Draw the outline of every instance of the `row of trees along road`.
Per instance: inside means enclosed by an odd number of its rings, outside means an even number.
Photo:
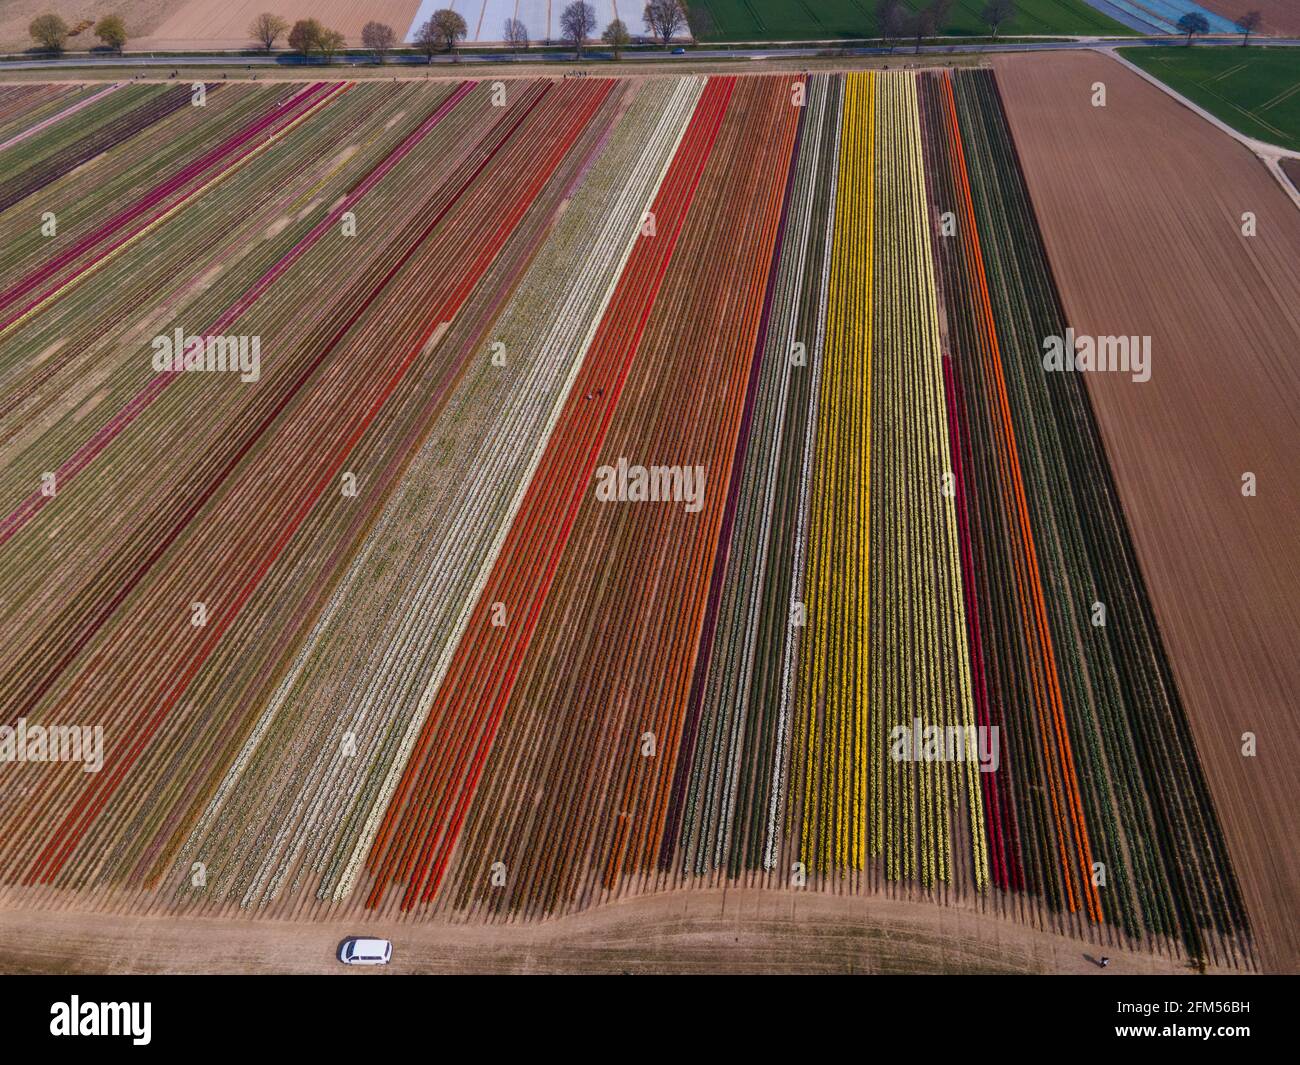
[[[283,37],[291,49],[330,61],[348,44],[343,34],[327,28],[314,18],[302,19],[292,24],[277,14],[263,12],[249,26],[248,33],[268,54]],[[928,5],[914,9],[902,0],[875,0],[876,31],[891,51],[902,38],[913,38],[918,52],[923,39],[942,34],[956,0],[932,0]],[[126,25],[119,15],[106,15],[97,22],[86,20],[71,28],[58,14],[40,14],[31,23],[28,30],[37,47],[56,54],[65,50],[68,40],[90,28],[105,47],[121,53],[127,41]],[[467,35],[466,19],[451,9],[440,9],[418,28],[413,42],[429,61],[440,51],[452,52]],[[651,35],[666,47],[688,25],[688,12],[680,0],[649,0],[643,11],[643,21]],[[585,0],[575,0],[565,7],[560,16],[561,39],[572,47],[579,58],[596,29],[595,9]],[[395,29],[373,19],[362,28],[362,44],[380,64],[399,44]],[[997,40],[1003,26],[1016,18],[1015,0],[988,0],[981,9],[981,18]],[[605,27],[600,37],[618,59],[633,39],[627,25],[617,17]],[[502,39],[517,53],[530,47],[529,30],[520,19],[506,19]],[[1194,12],[1183,15],[1176,24],[1190,45],[1195,36],[1210,31],[1206,16]],[[1260,11],[1248,11],[1235,21],[1245,45],[1262,24]],[[698,33],[707,23],[706,13],[690,20]]]
[[[1190,46],[1195,35],[1208,33],[1210,28],[1206,16],[1198,12],[1188,12],[1179,18],[1177,26],[1182,33],[1186,34],[1186,44]],[[1235,20],[1235,26],[1243,35],[1242,47],[1247,46],[1250,36],[1261,28],[1263,21],[1260,11],[1254,10],[1245,13]]]
[[[416,30],[413,44],[431,60],[438,51],[453,51],[468,34],[464,18],[453,10],[443,9],[436,12]],[[571,47],[580,59],[586,44],[595,38],[597,22],[594,6],[584,0],[575,0],[561,10],[559,25],[562,40]],[[650,33],[666,47],[687,25],[686,13],[679,0],[651,0],[644,7],[643,20]],[[617,59],[632,42],[632,33],[624,21],[616,18],[603,29],[599,37]],[[519,18],[507,18],[504,23],[502,40],[515,52],[528,49],[531,43],[528,27]]]
[[[90,28],[103,46],[121,54],[128,39],[125,21],[118,15],[106,15],[97,22],[88,19],[70,27],[59,15],[51,13],[37,16],[29,25],[29,33],[35,44],[42,50],[59,53],[65,49],[69,38],[77,36]]]
[[[281,39],[300,54],[331,60],[348,46],[343,33],[328,28],[315,18],[302,19],[292,24],[279,15],[268,12],[254,17],[247,34],[269,54]],[[468,34],[464,17],[449,9],[438,10],[418,28],[413,43],[429,60],[440,51],[452,51]],[[57,54],[65,50],[68,40],[93,25],[90,20],[71,28],[58,14],[40,15],[29,24],[29,34],[40,49]],[[559,21],[563,40],[572,45],[580,57],[585,43],[593,37],[597,25],[593,5],[577,0],[564,8]],[[649,30],[667,46],[686,24],[685,13],[677,0],[651,0],[645,5],[644,19]],[[362,28],[361,43],[381,63],[399,44],[395,29],[373,19]],[[105,46],[122,53],[128,38],[123,18],[110,14],[93,24],[95,34]],[[630,30],[620,18],[607,24],[601,37],[618,58],[632,40]],[[517,52],[530,46],[528,30],[521,20],[507,18],[503,39]]]
[[[928,5],[914,9],[901,0],[876,0],[875,11],[877,33],[891,52],[901,39],[912,39],[918,52],[924,39],[943,35],[956,0],[932,0]],[[1017,12],[1014,0],[987,0],[980,11],[980,18],[989,28],[992,36],[996,41],[1004,25],[1014,20]]]

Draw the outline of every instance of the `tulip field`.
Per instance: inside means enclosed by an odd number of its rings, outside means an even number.
[[[969,909],[1078,937],[1243,968],[1256,966],[1248,918],[1083,382],[1042,368],[1042,341],[1067,325],[993,72],[977,69],[720,76],[0,86],[0,725],[102,728],[101,767],[22,758],[0,764],[0,898],[13,905],[283,918],[332,914],[453,922],[540,920],[640,894],[719,887],[871,894]],[[163,365],[153,354],[174,337],[256,339],[253,366]]]

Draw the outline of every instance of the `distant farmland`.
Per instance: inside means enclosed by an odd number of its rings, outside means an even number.
[[[419,6],[419,0],[261,0],[224,0],[220,4],[206,0],[169,0],[167,16],[157,21],[148,37],[138,42],[137,47],[152,49],[222,48],[231,49],[251,47],[255,43],[249,29],[254,19],[264,11],[273,12],[291,24],[300,19],[316,18],[327,27],[339,31],[352,45],[359,45],[362,26],[374,19],[393,28],[399,41],[403,39]],[[283,37],[278,46],[287,47]]]
[[[1286,148],[1300,151],[1300,60],[1292,50],[1254,46],[1243,49],[1175,48],[1122,48],[1119,53],[1243,134]]]
[[[479,922],[542,919],[637,895],[732,884],[763,891],[875,894],[986,913],[1091,941],[1248,970],[1258,966],[1249,917],[1082,375],[1045,369],[1040,352],[1068,326],[994,74],[986,70],[813,75],[339,82],[0,86],[0,697],[9,729],[102,728],[99,771],[34,755],[0,764],[0,895],[7,904],[172,913]]]
[[[1300,7],[1291,0],[1255,0],[1243,10],[1237,0],[1205,0],[1203,6],[1233,21],[1244,13],[1244,10],[1258,10],[1261,14],[1264,21],[1260,31],[1276,36],[1282,36],[1300,34]]]
[[[699,13],[697,36],[700,40],[767,41],[878,37],[873,0],[820,0],[814,3],[801,0],[696,0],[690,6],[693,13]],[[1133,32],[1080,0],[1018,0],[1016,18],[1001,27],[1001,35],[1126,35]],[[986,36],[992,32],[980,17],[984,0],[958,0],[942,33],[953,35]],[[924,6],[919,0],[905,0],[913,9]]]

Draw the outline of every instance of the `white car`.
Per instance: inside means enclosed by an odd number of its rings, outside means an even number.
[[[338,957],[342,963],[352,965],[383,965],[390,961],[392,954],[392,942],[385,939],[350,937],[341,944]]]

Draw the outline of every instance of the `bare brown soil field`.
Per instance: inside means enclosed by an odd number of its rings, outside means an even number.
[[[1247,10],[1259,11],[1263,19],[1261,31],[1267,34],[1278,36],[1300,33],[1300,6],[1293,0],[1252,0],[1248,3],[1241,3],[1236,0],[1200,0],[1203,6],[1233,21]]]
[[[1099,53],[1004,58],[995,61],[1012,129],[1068,317],[1079,335],[1151,335],[1151,380],[1138,385],[1126,374],[1091,374],[1090,392],[1141,565],[1231,850],[1266,970],[1295,971],[1300,965],[1300,939],[1294,918],[1300,901],[1300,858],[1291,833],[1299,815],[1300,739],[1295,728],[1295,698],[1300,687],[1300,573],[1295,546],[1300,517],[1300,485],[1292,465],[1300,427],[1300,278],[1294,264],[1300,241],[1300,215],[1256,157],[1157,89]],[[1108,106],[1091,107],[1092,84],[1107,83]],[[1257,217],[1258,236],[1243,237],[1241,217],[1247,210]],[[1258,756],[1242,757],[1243,733],[1257,736]],[[1242,496],[1245,472],[1257,476],[1257,496]]]
[[[389,922],[344,923],[133,916],[67,911],[0,910],[0,936],[7,945],[0,972],[15,973],[359,973],[333,960],[339,941],[360,931],[393,939],[395,957],[385,973],[917,973],[1046,973],[1101,974],[1089,944],[1006,920],[950,908],[921,906],[885,898],[844,897],[826,894],[786,895],[760,890],[716,890],[636,898],[556,920],[495,925]],[[1193,973],[1186,961],[1109,946],[1110,974]]]
[[[1300,192],[1300,160],[1288,158],[1280,160],[1281,168],[1296,189]]]
[[[36,16],[52,11],[58,12],[71,28],[85,20],[96,20],[110,13],[119,14],[125,21],[128,33],[132,40],[146,36],[179,7],[185,0],[74,0],[70,4],[57,0],[0,0],[0,50],[26,49],[33,45],[27,28]],[[92,31],[88,29],[69,40],[68,47],[79,51],[99,44]]]
[[[349,0],[240,0],[216,4],[208,0],[173,0],[171,15],[158,23],[155,31],[135,44],[137,48],[168,50],[194,47],[211,48],[241,48],[250,45],[249,25],[258,14],[270,10],[291,23],[299,19],[316,18],[328,28],[341,31],[350,43],[359,44],[362,28],[368,21],[375,20],[388,24],[396,31],[399,40],[404,38],[419,5],[419,0],[372,0],[363,4]]]

